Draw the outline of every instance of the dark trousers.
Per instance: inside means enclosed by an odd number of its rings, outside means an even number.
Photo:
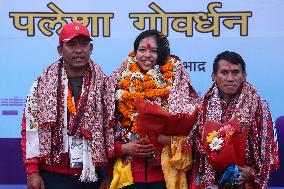
[[[99,189],[100,186],[102,181],[102,173],[101,169],[97,168],[97,172],[98,180],[97,182],[81,182],[79,179],[79,177],[75,177],[71,175],[68,175],[42,170],[40,173],[43,179],[45,187],[45,189]]]
[[[135,183],[132,185],[121,188],[124,189],[166,189],[166,186],[165,181],[162,181],[160,182],[143,183]]]

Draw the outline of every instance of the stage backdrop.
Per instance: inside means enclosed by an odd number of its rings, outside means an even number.
[[[0,171],[0,183],[25,183],[25,176],[21,162],[20,142],[21,118],[27,93],[31,85],[38,75],[50,64],[60,59],[56,49],[58,42],[58,33],[64,24],[74,21],[81,22],[89,28],[93,37],[94,49],[92,57],[102,68],[104,72],[108,75],[123,62],[129,51],[133,49],[133,43],[136,36],[145,29],[157,29],[164,33],[170,40],[171,53],[180,57],[192,80],[193,85],[202,96],[211,84],[212,63],[216,55],[224,50],[234,51],[240,54],[247,64],[248,81],[255,86],[262,97],[268,101],[274,121],[283,114],[284,100],[283,48],[284,40],[284,16],[283,12],[284,0],[237,0],[211,1],[181,0],[177,1],[169,0],[150,1],[146,0],[141,1],[127,0],[120,1],[114,0],[99,1],[89,0],[56,0],[52,1],[42,0],[0,0],[0,23],[1,53],[0,60],[1,64],[0,75],[0,138],[1,142]]]

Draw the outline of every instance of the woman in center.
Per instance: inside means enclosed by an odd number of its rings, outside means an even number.
[[[105,100],[107,111],[107,125],[114,128],[115,140],[115,150],[114,155],[116,158],[114,166],[114,173],[112,183],[110,188],[125,188],[136,189],[145,188],[149,189],[180,188],[178,189],[187,188],[186,179],[186,171],[191,168],[192,163],[190,147],[190,143],[188,137],[189,133],[184,133],[184,136],[171,136],[160,134],[153,138],[147,135],[142,138],[137,134],[138,126],[143,126],[143,122],[138,124],[137,99],[154,104],[158,105],[168,112],[173,115],[184,114],[192,114],[196,109],[197,94],[191,85],[190,79],[180,60],[177,56],[170,55],[170,47],[167,37],[155,30],[146,30],[137,37],[134,43],[134,50],[129,53],[128,57],[124,62],[106,81],[106,89],[107,95]],[[162,145],[163,149],[158,147],[156,144]],[[179,174],[180,170],[184,174]]]

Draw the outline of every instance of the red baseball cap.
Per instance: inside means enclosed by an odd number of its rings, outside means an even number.
[[[91,42],[92,40],[88,30],[85,26],[81,24],[76,22],[74,22],[64,25],[59,35],[59,43],[64,42],[70,41],[70,40],[79,35],[82,35],[87,37]]]

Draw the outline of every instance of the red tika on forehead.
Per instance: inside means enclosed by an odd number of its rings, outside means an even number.
[[[150,50],[154,48],[155,48],[157,47],[153,47],[151,44],[151,40],[152,39],[148,38],[146,40],[146,48]]]
[[[233,65],[231,64],[226,65],[229,67],[227,68],[231,70],[232,68],[233,70]]]

